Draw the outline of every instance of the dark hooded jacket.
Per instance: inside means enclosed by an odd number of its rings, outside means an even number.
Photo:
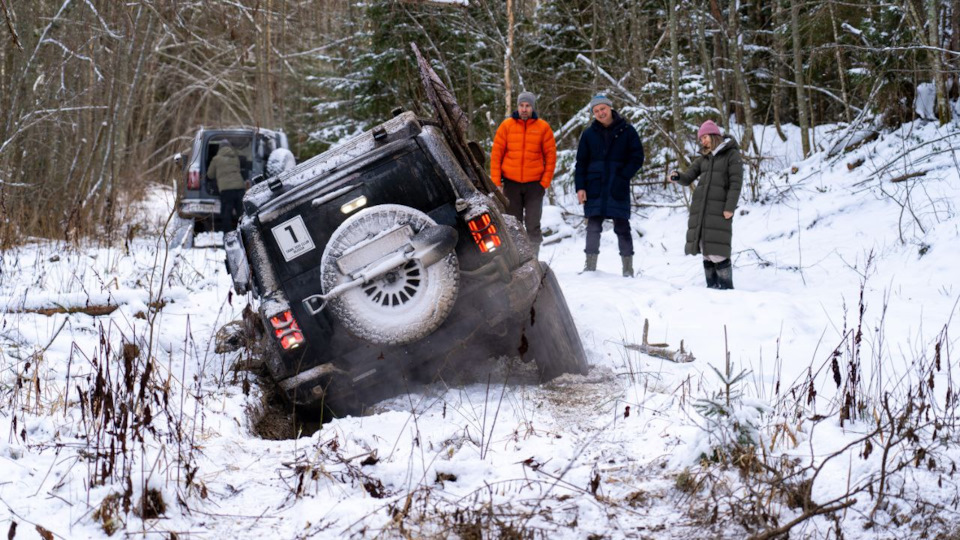
[[[700,244],[702,238],[704,255],[715,255],[727,258],[731,257],[732,227],[733,218],[727,220],[723,216],[724,211],[735,212],[742,187],[743,167],[738,145],[733,138],[726,136],[718,147],[711,153],[699,156],[688,169],[679,175],[677,182],[686,186],[699,178],[691,203],[686,237],[685,254],[694,255],[701,253]]]
[[[613,121],[608,128],[595,120],[581,135],[577,153],[575,171],[575,180],[576,190],[585,190],[587,195],[584,211],[586,217],[623,218],[627,220],[630,216],[631,193],[630,182],[632,178],[640,169],[644,160],[643,148],[637,131],[614,110]]]

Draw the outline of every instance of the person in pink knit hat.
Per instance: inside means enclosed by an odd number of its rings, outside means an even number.
[[[699,129],[697,135],[701,148],[701,154],[684,173],[671,172],[670,181],[689,187],[696,179],[697,184],[692,197],[685,248],[685,253],[689,255],[702,254],[707,288],[733,289],[731,253],[733,219],[742,188],[743,166],[737,142],[729,135],[723,136],[719,127],[712,120],[706,120]]]

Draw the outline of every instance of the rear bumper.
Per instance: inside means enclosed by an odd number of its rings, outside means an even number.
[[[210,216],[212,214],[219,214],[221,210],[221,203],[219,199],[184,199],[179,202],[178,213],[181,217],[188,218],[201,218]]]
[[[535,258],[504,276],[497,272],[492,276],[477,277],[464,276],[464,286],[453,310],[438,330],[421,340],[404,346],[377,345],[356,339],[337,325],[333,337],[328,344],[311,344],[309,353],[300,359],[302,367],[297,373],[278,382],[290,401],[298,407],[317,410],[325,404],[337,412],[358,412],[364,407],[403,390],[404,380],[430,380],[441,371],[448,373],[491,358],[515,353],[519,346],[524,317],[528,317],[544,272]]]

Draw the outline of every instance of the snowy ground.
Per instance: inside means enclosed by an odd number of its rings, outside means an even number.
[[[960,145],[960,134],[917,123],[833,159],[822,153],[800,162],[797,144],[782,145],[771,128],[762,132],[761,203],[743,202],[734,222],[734,291],[705,290],[700,259],[683,255],[686,210],[646,206],[632,222],[644,235],[635,242],[637,279],[621,278],[613,231],[603,233],[598,273],[582,275],[584,231],[575,218],[561,224],[560,208],[546,210],[546,224],[573,234],[540,252],[556,271],[594,369],[537,387],[522,367],[503,362],[491,383],[457,387],[437,385],[383,402],[369,416],[337,419],[299,440],[271,441],[253,435],[250,412],[261,409],[261,390],[249,374],[232,370],[238,353],[215,354],[213,334],[225,323],[237,318],[247,299],[232,296],[220,249],[167,250],[154,236],[144,235],[121,247],[76,249],[60,245],[32,244],[0,254],[0,521],[16,525],[16,538],[41,537],[37,524],[59,538],[103,538],[112,526],[131,536],[174,531],[178,537],[293,538],[396,536],[538,534],[559,538],[614,537],[659,538],[746,537],[742,522],[709,519],[716,499],[682,486],[712,443],[693,404],[717,391],[727,349],[736,368],[751,370],[740,386],[746,402],[767,411],[758,421],[765,451],[814,463],[869,429],[869,422],[836,421],[836,386],[827,370],[818,371],[856,326],[863,284],[862,384],[878,395],[914,381],[911,362],[928,353],[958,308],[960,157],[943,150]],[[936,531],[957,531],[956,486],[948,464],[959,452],[946,448],[933,468],[910,469],[898,476],[899,502],[874,514],[878,528],[864,528],[875,502],[864,494],[836,521],[825,516],[806,521],[793,531],[800,536],[835,537],[832,527],[842,522],[844,538],[915,535],[929,524],[905,502],[918,493],[940,506]],[[824,470],[812,487],[812,500],[824,501],[878,473],[881,453],[865,454],[859,445]],[[812,368],[819,400],[792,419],[790,438],[770,438],[779,417],[775,404],[788,389],[803,382]],[[140,519],[138,510],[108,512],[111,492],[138,502],[146,488],[158,490],[166,506],[157,518]],[[646,319],[651,341],[686,347],[697,359],[679,365],[635,352]],[[152,420],[94,409],[92,402],[150,403]],[[157,190],[146,227],[156,231],[169,208],[169,193]],[[948,367],[935,376],[938,393],[950,386],[952,339],[947,331],[942,353]],[[101,316],[37,310],[110,304],[120,308]],[[153,370],[141,399],[138,377],[126,388],[125,374]],[[800,514],[781,500],[770,501],[784,523]],[[138,344],[125,368],[121,343]],[[926,175],[896,183],[891,179],[916,171]],[[815,414],[828,416],[811,434]],[[828,141],[830,127],[822,127],[817,140]]]

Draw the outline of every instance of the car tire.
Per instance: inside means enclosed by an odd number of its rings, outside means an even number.
[[[423,338],[437,329],[450,313],[457,298],[460,275],[455,251],[426,268],[417,260],[413,260],[389,273],[346,291],[330,300],[327,308],[351,334],[370,342],[382,344],[404,344]],[[361,211],[344,221],[331,236],[323,255],[321,265],[321,280],[324,293],[351,279],[342,273],[337,262],[345,251],[400,225],[410,225],[414,234],[436,223],[424,213],[410,207],[399,205],[379,205]]]
[[[285,148],[277,148],[271,152],[267,160],[266,169],[267,177],[271,177],[276,176],[287,170],[292,169],[296,164],[295,158],[291,151]]]
[[[529,314],[526,318],[520,348],[521,356],[526,360],[532,357],[538,368],[541,381],[547,381],[565,373],[578,374],[585,374],[589,368],[579,335],[555,275],[548,265],[541,263],[544,272],[540,288]]]

